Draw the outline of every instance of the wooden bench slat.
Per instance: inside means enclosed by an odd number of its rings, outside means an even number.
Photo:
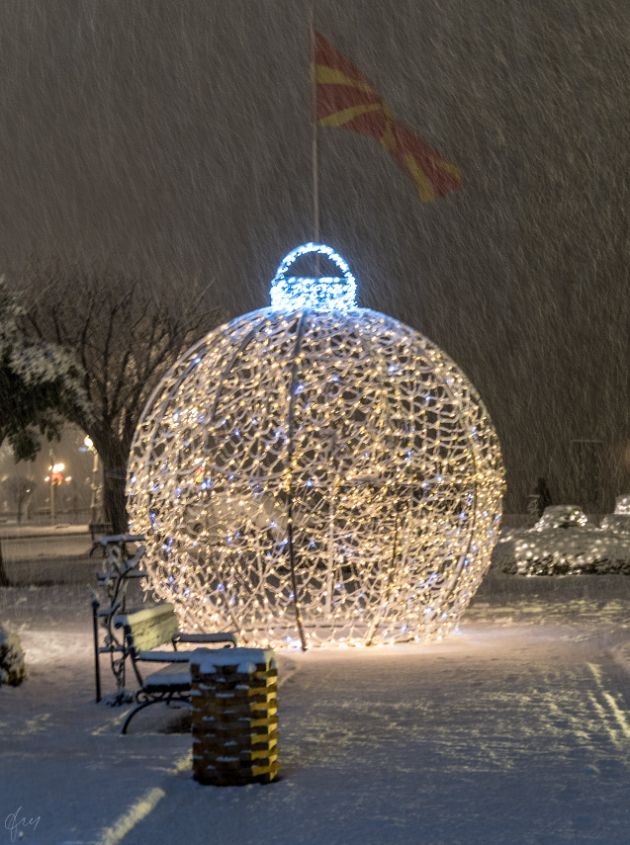
[[[115,623],[117,627],[123,627],[127,636],[136,652],[146,651],[172,641],[178,630],[178,622],[172,605],[165,604],[156,608],[150,608],[127,614],[116,616]]]

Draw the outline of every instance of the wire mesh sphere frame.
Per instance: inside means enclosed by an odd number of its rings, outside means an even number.
[[[355,282],[344,260],[325,245],[306,244],[286,256],[272,285],[272,307],[252,312],[216,329],[185,353],[162,381],[147,406],[135,434],[128,478],[128,502],[133,531],[145,533],[150,587],[160,598],[175,604],[182,623],[197,629],[235,631],[242,642],[273,646],[370,645],[442,638],[456,625],[488,569],[499,526],[504,480],[499,444],[484,406],[463,373],[442,351],[416,331],[388,316],[355,305]],[[293,262],[309,252],[331,259],[341,275],[314,279],[286,275]]]

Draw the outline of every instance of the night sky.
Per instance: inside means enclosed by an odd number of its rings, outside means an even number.
[[[338,130],[320,130],[321,237],[347,258],[358,278],[360,304],[393,314],[428,335],[448,352],[474,381],[498,427],[508,469],[509,509],[521,509],[539,474],[548,478],[554,497],[607,509],[616,493],[627,492],[630,449],[628,255],[628,119],[630,111],[630,5],[624,0],[480,0],[471,4],[456,0],[317,0],[315,26],[371,80],[399,116],[463,170],[462,189],[431,205],[418,202],[413,185],[374,141]],[[278,261],[289,249],[312,236],[308,4],[291,0],[4,0],[0,5],[0,259],[7,273],[21,285],[23,264],[35,256],[96,258],[144,274],[149,285],[160,273],[200,275],[212,283],[211,294],[227,318],[268,303],[268,286]],[[573,439],[602,440],[586,463],[572,469]],[[591,491],[575,479],[587,472]]]

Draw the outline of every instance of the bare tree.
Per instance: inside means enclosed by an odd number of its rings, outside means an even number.
[[[24,506],[31,497],[38,483],[34,479],[21,475],[17,474],[9,476],[3,480],[2,484],[9,500],[14,506],[16,510],[18,525],[21,524]]]
[[[133,434],[144,406],[157,383],[182,350],[208,330],[216,322],[217,310],[207,304],[208,290],[189,280],[171,280],[157,284],[104,267],[56,261],[46,265],[36,264],[29,268],[26,286],[29,304],[25,327],[41,339],[53,343],[74,354],[82,372],[87,404],[78,403],[67,410],[66,416],[90,436],[101,459],[103,468],[103,504],[106,517],[115,533],[127,530],[125,490],[126,470]]]

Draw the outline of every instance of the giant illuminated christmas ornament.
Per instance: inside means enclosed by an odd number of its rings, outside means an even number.
[[[178,360],[149,401],[134,438],[128,481],[129,509],[134,532],[146,533],[146,565],[154,593],[175,604],[183,624],[237,632],[240,641],[261,646],[369,645],[441,638],[455,626],[486,572],[497,536],[504,483],[499,445],[487,413],[469,381],[448,357],[416,331],[385,315],[356,306],[355,281],[345,261],[328,246],[309,243],[294,250],[282,261],[271,287],[271,307],[252,312],[212,331]],[[335,276],[307,278],[289,274],[297,260],[310,253],[335,266]]]

